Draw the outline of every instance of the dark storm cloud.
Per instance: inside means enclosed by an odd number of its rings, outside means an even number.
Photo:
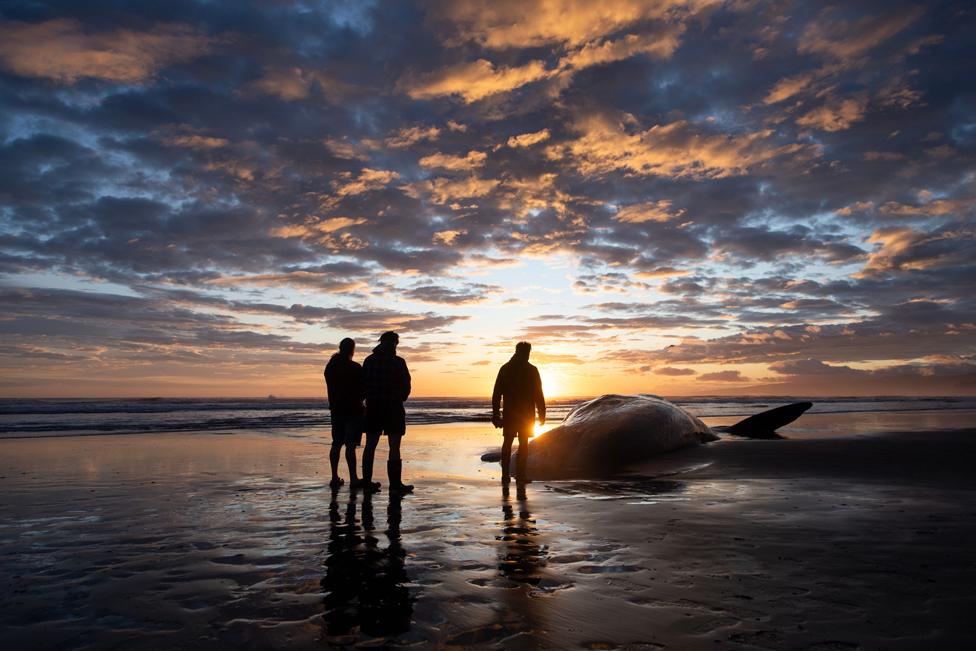
[[[282,287],[361,300],[391,290],[391,275],[419,274],[402,296],[441,305],[477,303],[496,288],[457,280],[461,264],[568,254],[577,263],[570,283],[578,293],[615,296],[591,314],[525,329],[536,336],[710,327],[737,334],[685,344],[644,364],[716,361],[784,362],[786,354],[837,363],[865,359],[901,360],[971,351],[974,195],[971,187],[976,163],[976,66],[971,37],[975,16],[966,3],[855,2],[837,6],[613,1],[592,6],[554,1],[375,3],[206,3],[178,0],[137,6],[106,2],[6,3],[0,13],[0,266],[4,274],[58,272],[131,286],[139,296],[91,300],[84,309],[131,312],[135,322],[217,329],[204,337],[238,327],[203,309],[252,314],[365,332],[392,327],[425,331],[450,328],[457,316],[339,307],[214,298],[213,290],[235,293]],[[5,327],[65,334],[76,297],[38,293],[53,309],[10,318]],[[150,293],[147,286],[190,289],[196,298]],[[647,298],[660,290],[673,302]]]

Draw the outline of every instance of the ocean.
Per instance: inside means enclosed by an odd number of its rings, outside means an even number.
[[[330,423],[327,402],[321,398],[277,398],[241,399],[155,398],[133,399],[0,399],[0,439],[115,434],[132,434],[166,432],[215,432],[254,431],[285,434],[292,431],[327,428]],[[814,401],[810,414],[933,412],[976,409],[976,397],[817,397],[752,397],[700,397],[672,398],[673,402],[700,418],[744,417],[779,405],[805,400]],[[416,398],[406,402],[407,424],[489,422],[490,402],[484,399],[454,398]],[[551,400],[548,405],[548,422],[558,422],[585,398]]]

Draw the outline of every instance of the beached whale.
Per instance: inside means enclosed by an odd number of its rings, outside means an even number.
[[[544,479],[609,475],[625,466],[668,451],[718,440],[717,432],[752,438],[781,438],[774,431],[793,421],[813,405],[809,402],[794,403],[753,415],[731,426],[710,428],[699,419],[663,398],[647,395],[618,395],[610,394],[582,403],[572,410],[559,426],[533,439],[529,444],[528,474],[531,478]],[[497,461],[501,456],[497,452],[484,455],[482,461]]]

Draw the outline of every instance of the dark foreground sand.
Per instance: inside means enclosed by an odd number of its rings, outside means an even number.
[[[289,438],[256,433],[116,436],[0,441],[0,649],[386,648],[953,649],[972,648],[976,599],[976,431],[962,429],[821,439],[847,417],[805,416],[806,440],[721,442],[672,454],[631,470],[623,480],[535,483],[505,496],[497,484],[497,468],[478,463],[479,453],[498,440],[483,424],[414,427],[408,435],[406,475],[418,484],[417,494],[392,503],[384,492],[368,502],[328,490],[324,441],[317,433]]]

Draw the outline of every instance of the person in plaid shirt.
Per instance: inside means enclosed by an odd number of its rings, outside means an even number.
[[[391,492],[402,493],[411,492],[414,486],[402,483],[402,462],[400,454],[400,442],[405,433],[405,414],[403,403],[409,396],[411,389],[411,378],[405,361],[395,353],[400,338],[396,332],[388,331],[381,335],[379,345],[373,349],[373,353],[364,360],[363,366],[366,400],[366,414],[365,421],[366,443],[363,455],[363,479],[368,491],[374,490],[371,482],[375,450],[381,435],[387,434],[390,449],[387,469]]]

